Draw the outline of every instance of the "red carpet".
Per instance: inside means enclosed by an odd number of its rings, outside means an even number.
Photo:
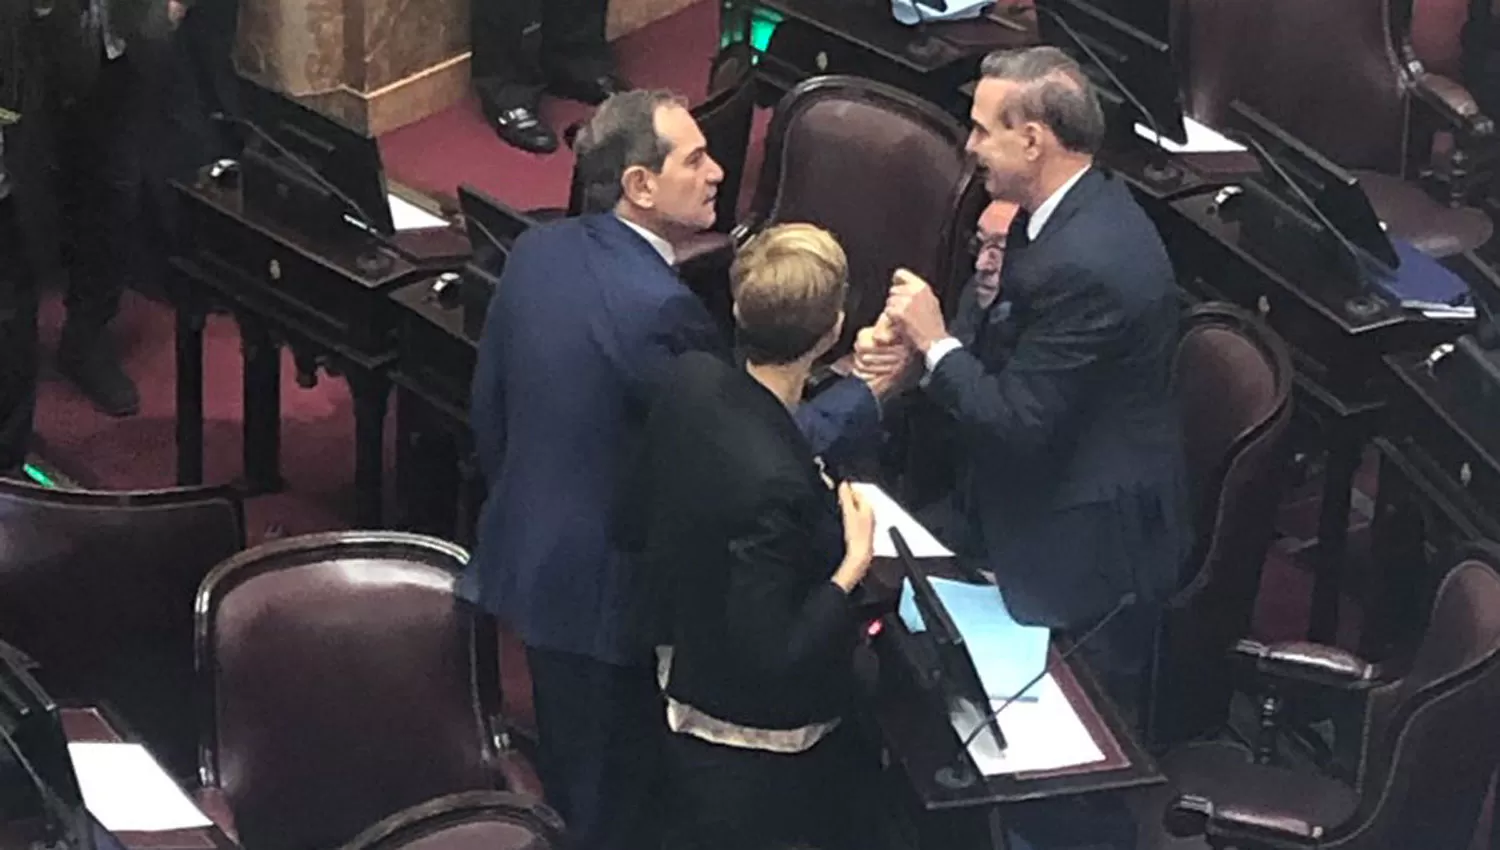
[[[172,485],[175,473],[172,315],[165,306],[128,293],[117,327],[128,370],[141,382],[142,410],[134,419],[114,420],[101,416],[55,375],[48,374],[41,389],[37,424],[45,457],[86,486],[118,490]],[[347,527],[351,514],[353,418],[349,394],[343,381],[324,377],[312,391],[296,387],[289,354],[283,369],[282,471],[288,485],[283,493],[251,499],[248,508],[252,541],[274,525],[290,534]],[[544,158],[523,153],[500,143],[485,125],[476,105],[470,100],[381,139],[387,170],[394,179],[427,191],[448,193],[466,181],[520,208],[563,205],[573,160],[566,150]],[[705,0],[618,42],[617,51],[623,71],[636,85],[672,88],[692,98],[702,97],[717,39],[717,4]],[[206,472],[209,482],[229,481],[239,474],[241,397],[239,338],[232,319],[212,318],[206,336]],[[1256,631],[1266,638],[1297,638],[1304,632],[1312,577],[1296,562],[1306,555],[1279,545],[1268,561]],[[1307,538],[1305,519],[1316,498],[1289,503],[1283,525],[1290,538]],[[587,107],[547,100],[543,114],[558,129],[587,115]],[[62,309],[55,299],[46,306],[43,332],[49,347],[55,340]],[[755,145],[747,175],[747,191],[758,171],[760,149]]]

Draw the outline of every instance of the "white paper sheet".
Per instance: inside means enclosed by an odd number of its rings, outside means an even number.
[[[1187,144],[1180,144],[1171,139],[1163,138],[1158,140],[1156,135],[1150,128],[1138,123],[1133,126],[1136,134],[1150,142],[1154,143],[1169,153],[1193,154],[1198,153],[1245,153],[1247,148],[1231,140],[1214,130],[1188,117],[1184,117],[1187,140]]]
[[[876,557],[897,557],[896,551],[889,532],[892,527],[898,528],[915,558],[953,557],[953,553],[945,547],[928,531],[878,486],[868,483],[857,483],[853,486],[870,504],[875,514],[876,534],[874,553]]]
[[[982,774],[987,776],[1059,769],[1104,761],[1105,756],[1050,673],[1036,685],[1037,700],[1031,701],[1014,701],[999,715],[998,721],[1007,742],[1006,751],[999,752],[992,735],[987,732],[981,734],[969,745],[969,752]],[[956,712],[950,719],[956,732],[962,737],[970,733],[979,719],[976,712]],[[998,708],[1003,701],[998,700],[991,703],[991,710]]]
[[[388,193],[388,201],[395,231],[399,232],[448,227],[448,221],[394,194]]]
[[[212,824],[143,746],[135,744],[117,743],[74,742],[69,744],[70,755],[86,807],[103,827],[112,831],[142,831],[149,832],[207,827]]]

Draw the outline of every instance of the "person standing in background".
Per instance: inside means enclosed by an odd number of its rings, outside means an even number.
[[[486,119],[503,141],[525,151],[541,154],[553,153],[559,146],[557,134],[540,119],[539,106],[542,92],[594,105],[629,87],[619,77],[605,36],[608,0],[471,0],[472,79]]]

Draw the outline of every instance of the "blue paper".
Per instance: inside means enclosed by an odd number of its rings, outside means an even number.
[[[998,589],[992,585],[979,585],[933,577],[930,581],[962,637],[981,682],[992,700],[1008,700],[1045,669],[1051,630],[1043,627],[1021,625],[1012,618]],[[925,624],[916,604],[910,584],[907,580],[903,585],[898,612],[908,630],[915,633],[925,631]],[[1034,692],[1019,697],[1023,701],[1035,699]]]
[[[927,22],[944,22],[979,18],[996,0],[948,0],[946,10],[941,11],[924,5],[918,9],[915,0],[892,0],[892,13],[895,21],[908,26],[914,26]]]

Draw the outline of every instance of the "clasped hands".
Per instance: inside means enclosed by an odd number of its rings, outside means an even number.
[[[899,268],[894,274],[885,309],[874,325],[860,330],[856,337],[854,349],[853,374],[866,382],[877,395],[883,396],[903,386],[914,372],[913,365],[935,343],[949,336],[939,302],[929,285],[915,273]]]

